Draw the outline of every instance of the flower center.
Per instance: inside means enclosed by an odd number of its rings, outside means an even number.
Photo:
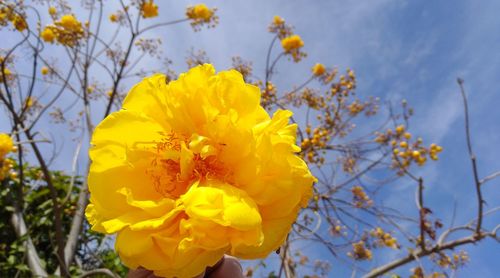
[[[147,172],[152,179],[155,190],[162,195],[169,198],[176,198],[184,194],[195,181],[214,180],[218,180],[230,183],[232,172],[218,159],[217,154],[224,145],[219,145],[219,149],[213,155],[205,156],[188,148],[190,141],[187,137],[177,135],[173,132],[164,137],[164,139],[156,145],[156,156]]]

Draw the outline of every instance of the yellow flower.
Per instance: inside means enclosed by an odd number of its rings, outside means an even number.
[[[401,148],[407,148],[408,147],[408,143],[405,141],[401,141],[399,145],[400,145]]]
[[[370,249],[367,249],[367,247],[364,241],[360,241],[352,244],[353,250],[354,251],[347,254],[357,260],[371,260],[372,258],[372,253]]]
[[[4,82],[5,79],[9,80],[9,77],[11,77],[12,73],[8,68],[4,68],[3,73],[4,74],[0,74],[0,83]]]
[[[0,133],[0,161],[3,161],[8,153],[13,152],[15,149],[12,138],[7,134],[3,133]]]
[[[312,184],[315,180],[304,161],[295,154],[301,150],[295,145],[297,125],[288,123],[292,113],[287,110],[279,110],[271,118],[260,104],[260,91],[258,87],[245,83],[241,74],[233,69],[216,74],[212,65],[206,64],[195,67],[168,84],[164,75],[156,74],[137,84],[124,100],[123,109],[110,115],[96,127],[91,143],[90,155],[92,163],[88,179],[90,195],[90,203],[86,210],[86,216],[95,231],[111,234],[117,233],[116,248],[123,262],[130,268],[145,267],[159,276],[192,277],[202,272],[207,266],[214,265],[225,253],[246,259],[263,258],[283,243],[301,207],[306,206],[312,193]]]
[[[4,180],[6,177],[15,178],[16,173],[12,171],[11,171],[14,165],[14,161],[12,159],[6,158],[6,159],[2,161],[0,159],[0,181]]]
[[[41,34],[41,38],[46,42],[53,43],[56,37],[54,31],[51,29],[53,28],[45,27]]]
[[[141,13],[144,18],[149,18],[158,16],[158,7],[157,5],[153,3],[153,0],[149,0],[151,1],[146,2],[145,1],[141,7]]]
[[[54,16],[57,12],[56,8],[54,6],[50,6],[48,10],[48,11],[50,15]]]
[[[396,133],[399,134],[403,133],[405,131],[405,127],[402,125],[400,125],[396,127]]]
[[[299,35],[292,35],[292,36],[284,38],[281,42],[283,48],[286,52],[290,52],[293,50],[299,49],[300,48],[304,46],[304,43]]]
[[[198,4],[196,5],[187,9],[186,15],[191,19],[197,20],[201,20],[207,22],[211,19],[214,13],[214,11],[210,9],[204,4]]]
[[[15,29],[19,31],[20,32],[24,31],[28,26],[26,20],[22,17],[18,15],[16,15],[12,21],[13,26],[14,24]]]
[[[117,22],[118,20],[118,16],[116,14],[112,14],[109,16],[109,20],[112,22]]]
[[[325,66],[324,65],[320,63],[316,63],[313,67],[312,69],[313,75],[318,76],[320,76],[324,74],[326,70]]]
[[[50,71],[48,67],[44,66],[41,68],[41,71],[42,75],[47,75]]]
[[[285,20],[284,22],[284,19],[277,15],[276,14],[273,18],[273,24],[276,25],[280,25],[284,24]]]
[[[43,40],[50,43],[54,43],[56,41],[61,44],[72,47],[77,44],[80,39],[84,37],[85,33],[81,22],[77,20],[72,14],[67,14],[62,16],[59,20],[50,25],[46,26],[40,35]]]
[[[35,101],[33,97],[28,97],[25,101],[25,105],[27,108],[31,108],[34,105]]]
[[[81,24],[73,15],[69,14],[62,16],[59,22],[61,26],[67,30],[72,31],[76,31],[81,29],[82,28]]]

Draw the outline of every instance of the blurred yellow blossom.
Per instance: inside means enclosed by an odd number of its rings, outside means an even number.
[[[188,18],[198,20],[196,19],[207,21],[211,20],[210,19],[213,15],[213,11],[210,9],[204,4],[198,4],[194,6],[189,8],[188,9],[187,13]]]
[[[293,35],[286,37],[281,40],[281,44],[286,54],[288,54],[292,57],[295,62],[299,62],[302,58],[306,56],[306,54],[305,53],[301,51],[301,49],[304,45],[303,41],[299,35]]]
[[[296,155],[301,149],[295,145],[297,125],[288,123],[292,113],[287,110],[278,110],[271,118],[260,104],[260,89],[244,82],[242,75],[234,70],[216,73],[212,65],[205,64],[196,67],[167,84],[165,75],[159,74],[147,78],[135,86],[124,100],[123,109],[110,115],[96,127],[92,138],[90,154],[92,163],[88,179],[90,195],[90,203],[86,210],[86,216],[95,231],[111,234],[118,233],[115,246],[123,262],[130,268],[145,267],[159,276],[192,277],[203,272],[206,267],[213,265],[226,253],[245,259],[263,258],[278,248],[284,241],[301,207],[306,206],[312,194],[312,185],[315,180],[304,161]]]
[[[206,24],[210,27],[214,27],[218,22],[218,18],[215,14],[216,8],[211,8],[213,9],[208,8],[205,4],[199,4],[187,7],[186,12],[187,18],[191,19],[191,24],[195,30],[199,30],[198,27]]]
[[[277,15],[275,15],[269,27],[268,28],[269,32],[274,33],[275,33],[280,40],[281,40],[292,35],[293,34],[292,29],[292,27],[286,24],[285,25],[285,20],[281,17]]]
[[[14,26],[14,28],[20,32],[21,32],[27,29],[28,26],[26,21],[22,16],[18,15],[16,15],[12,21],[12,23]]]
[[[351,191],[353,195],[353,199],[355,207],[360,208],[364,208],[369,207],[373,205],[373,202],[369,197],[361,186],[354,186],[351,190]]]
[[[0,74],[0,83],[4,82],[5,80],[9,80],[10,76],[11,78],[12,73],[8,68],[4,68],[3,72],[4,73]]]
[[[13,166],[13,161],[10,159],[5,157],[9,154],[9,153],[14,152],[18,149],[17,148],[14,144],[12,139],[9,135],[4,133],[0,133],[0,181],[4,180],[7,176],[12,175],[11,170]]]
[[[68,30],[75,30],[75,31],[81,28],[81,24],[73,15],[69,14],[65,15],[63,15],[60,20],[60,23],[62,27]]]
[[[379,246],[385,246],[390,248],[397,249],[399,248],[396,238],[394,238],[391,234],[384,231],[381,227],[377,227],[370,232],[370,235],[375,238],[377,239],[376,244]]]
[[[48,10],[49,14],[53,16],[55,16],[57,12],[57,10],[54,6],[50,6]]]
[[[12,171],[13,165],[14,167],[14,162],[12,159],[8,158],[7,158],[3,160],[0,160],[0,181],[4,180],[5,178],[11,176],[9,177],[14,178],[16,175],[16,173]]]
[[[150,18],[158,16],[158,6],[152,1],[154,0],[150,0],[148,1],[143,3],[141,7],[141,13],[144,18]]]
[[[276,25],[281,25],[285,23],[284,19],[277,15],[276,14],[273,18],[273,24]]]
[[[50,24],[45,27],[40,36],[43,40],[47,42],[52,43],[57,40],[58,43],[68,46],[74,46],[84,35],[84,29],[81,22],[76,19],[74,15],[70,14],[67,14],[62,16],[59,20],[55,21],[54,24]]]
[[[372,258],[372,254],[371,250],[367,248],[366,244],[363,240],[352,244],[353,249],[351,253],[350,251],[347,255],[357,260],[371,260]]]
[[[42,31],[41,36],[41,38],[46,42],[53,43],[56,37],[53,30],[50,28],[46,28]]]
[[[33,107],[34,103],[35,105],[36,100],[33,97],[29,96],[31,97],[27,97],[25,101],[25,106],[26,108],[30,108]]]
[[[48,67],[44,66],[41,68],[41,71],[42,75],[47,75],[50,71]]]
[[[118,16],[116,14],[112,14],[109,16],[109,20],[112,22],[117,22],[118,20]]]
[[[22,9],[17,9],[14,4],[7,3],[4,1],[0,1],[0,26],[5,26],[10,22],[17,31],[21,32],[27,29],[28,25],[26,19],[26,15]]]
[[[320,76],[324,74],[326,70],[325,66],[324,65],[320,63],[316,63],[312,68],[313,75],[318,76]]]
[[[284,38],[281,42],[282,46],[285,51],[286,52],[290,52],[296,49],[298,49],[304,46],[304,43],[299,35],[292,35],[292,36]]]
[[[0,161],[4,160],[7,154],[14,151],[15,149],[12,138],[7,134],[3,133],[0,133]]]

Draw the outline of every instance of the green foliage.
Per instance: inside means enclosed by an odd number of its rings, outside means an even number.
[[[23,177],[22,184],[20,178],[4,180],[1,185],[0,192],[0,234],[0,258],[6,258],[0,260],[0,277],[30,277],[30,271],[26,261],[26,240],[29,235],[38,252],[43,265],[48,273],[53,273],[58,268],[58,260],[56,254],[53,203],[49,189],[42,178],[42,174],[39,168],[24,165],[23,170]],[[76,259],[81,268],[75,266],[70,269],[71,275],[78,275],[83,270],[105,267],[122,276],[126,274],[127,270],[121,263],[118,257],[112,248],[112,244],[106,244],[112,240],[106,239],[103,235],[91,232],[86,223],[78,244]],[[61,204],[63,233],[68,234],[75,211],[78,196],[82,183],[82,177],[76,177],[71,187],[71,176],[59,171],[51,171],[53,183],[58,193],[58,202]],[[17,208],[22,211],[25,221],[28,226],[28,235],[18,238],[10,220],[13,213]],[[16,171],[21,170],[16,165]]]

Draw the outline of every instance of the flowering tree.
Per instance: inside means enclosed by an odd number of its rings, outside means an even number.
[[[91,167],[89,159],[79,153],[88,145],[96,124],[121,107],[129,88],[143,77],[159,72],[166,74],[155,82],[165,85],[178,77],[170,67],[171,61],[160,52],[161,38],[149,38],[145,35],[152,30],[171,27],[177,24],[191,24],[194,31],[215,27],[219,21],[215,10],[203,4],[188,7],[184,15],[177,19],[151,23],[161,12],[153,0],[120,1],[116,10],[108,14],[105,1],[93,0],[82,1],[83,7],[73,6],[64,1],[0,1],[0,22],[2,34],[8,34],[9,40],[2,43],[0,53],[0,104],[5,115],[1,122],[11,128],[0,135],[0,197],[2,221],[0,229],[3,238],[0,251],[5,259],[0,262],[2,276],[29,275],[44,277],[53,274],[62,276],[125,275],[127,271],[112,248],[108,237],[93,231],[83,215],[89,203],[87,177]],[[405,101],[398,107],[388,103],[389,117],[385,119],[378,118],[379,102],[377,98],[360,99],[355,95],[356,79],[354,70],[331,68],[319,63],[314,65],[309,76],[290,91],[279,91],[273,82],[279,61],[286,59],[298,64],[306,59],[303,40],[284,19],[275,15],[268,29],[274,38],[269,42],[264,73],[254,73],[251,62],[238,57],[233,57],[233,68],[240,73],[233,77],[254,86],[260,94],[260,105],[269,112],[289,109],[297,113],[289,119],[297,125],[297,150],[316,178],[311,198],[276,251],[280,263],[275,267],[267,266],[265,260],[249,264],[245,274],[264,273],[270,277],[327,276],[332,264],[347,264],[357,274],[373,277],[397,273],[400,266],[412,265],[412,277],[443,276],[466,263],[469,256],[458,247],[490,238],[497,240],[497,227],[484,227],[482,218],[498,210],[485,211],[481,186],[499,176],[499,171],[483,178],[479,176],[469,126],[467,98],[460,78],[458,83],[464,102],[465,128],[474,181],[476,196],[470,200],[477,203],[477,216],[465,225],[445,227],[425,203],[426,178],[415,174],[415,168],[425,167],[437,160],[442,147],[433,143],[429,144],[409,130],[409,120],[414,112]],[[386,185],[404,178],[415,183],[416,217],[400,213],[397,208],[383,206],[383,192],[387,192]],[[406,250],[393,261],[373,269],[366,269],[363,262],[372,260],[375,249]],[[74,158],[67,162],[72,172],[62,172],[51,165],[60,155],[58,148],[64,142],[69,145]],[[204,51],[192,52],[185,62],[190,67],[210,62]],[[299,250],[304,242],[326,250],[329,256],[315,257]],[[145,69],[139,66],[147,58],[159,61],[158,68]],[[64,127],[65,141],[51,134]],[[85,165],[82,176],[76,174],[78,165]],[[92,223],[96,231],[109,232],[113,230],[96,228],[98,220]],[[373,123],[362,129],[356,128],[356,123]],[[190,195],[184,194],[183,202],[189,202]],[[152,173],[159,180],[164,176]],[[197,138],[201,147],[204,139]],[[123,134],[113,134],[109,137],[118,137]],[[250,236],[240,234],[249,241]]]

